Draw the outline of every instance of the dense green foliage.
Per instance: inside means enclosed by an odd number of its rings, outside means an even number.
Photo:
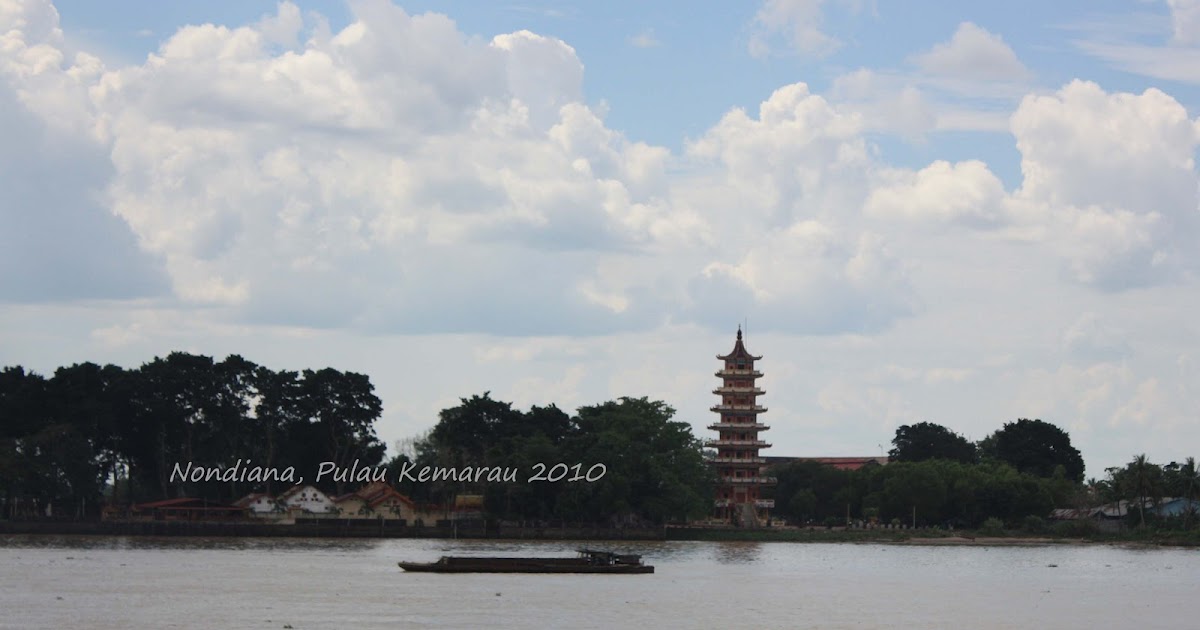
[[[367,376],[335,370],[274,371],[234,355],[223,360],[177,352],[132,369],[86,363],[58,369],[49,379],[13,366],[0,372],[0,517],[44,515],[49,505],[57,516],[94,515],[104,501],[117,505],[178,495],[230,500],[252,491],[279,492],[288,483],[246,481],[168,482],[175,463],[221,469],[236,463],[281,471],[290,467],[311,482],[320,462],[369,467],[383,466],[385,448],[374,432],[382,407]],[[579,408],[573,416],[553,405],[520,410],[485,393],[441,411],[435,425],[386,463],[392,481],[406,468],[489,468],[515,471],[515,480],[399,481],[399,489],[417,501],[444,504],[463,494],[482,494],[488,517],[526,521],[556,520],[640,524],[703,518],[711,511],[714,476],[688,423],[673,420],[674,410],[664,402],[630,397]],[[808,461],[774,467],[776,514],[796,523],[842,524],[845,520],[998,529],[997,524],[1030,532],[1092,531],[1094,522],[1046,523],[1050,510],[1122,502],[1129,525],[1148,531],[1191,529],[1200,524],[1194,510],[1163,518],[1155,514],[1164,496],[1200,500],[1200,478],[1193,459],[1159,466],[1140,454],[1123,467],[1108,469],[1108,478],[1083,484],[1083,459],[1064,430],[1040,420],[1021,419],[1006,425],[975,445],[945,427],[926,422],[899,427],[892,441],[891,464],[846,471]],[[543,474],[559,463],[569,468],[564,480],[528,482],[541,463]],[[338,494],[358,484],[327,477],[317,485]],[[603,471],[595,481],[568,481],[572,476]]]
[[[113,504],[184,495],[228,501],[254,490],[280,491],[283,487],[234,481],[168,483],[176,463],[227,469],[237,463],[285,470],[293,466],[302,477],[327,460],[348,467],[356,458],[364,467],[381,463],[385,450],[372,428],[382,409],[367,376],[333,369],[276,372],[233,355],[219,362],[205,356],[176,352],[132,370],[86,363],[60,368],[48,379],[15,366],[0,371],[0,496],[8,514],[45,515],[47,505],[60,515],[95,514],[107,485]],[[327,478],[326,490],[339,491],[338,485]]]
[[[1090,499],[1074,475],[1082,475],[1083,463],[1064,431],[1039,420],[1020,420],[1006,425],[977,445],[941,425],[925,422],[901,426],[895,432],[887,466],[868,466],[855,471],[839,470],[812,462],[799,462],[777,467],[776,513],[795,523],[817,523],[852,520],[869,522],[915,524],[979,528],[990,517],[1013,526],[1029,522],[1028,517],[1044,518],[1054,508],[1080,507]]]
[[[1200,524],[1196,510],[1184,510],[1180,515],[1173,517],[1155,517],[1155,508],[1162,504],[1164,498],[1184,499],[1191,505],[1200,498],[1200,475],[1193,457],[1187,458],[1183,464],[1172,462],[1161,466],[1149,461],[1145,454],[1135,456],[1125,467],[1108,469],[1108,478],[1102,481],[1093,480],[1089,483],[1101,499],[1112,502],[1123,501],[1127,504],[1126,516],[1131,525],[1161,529],[1187,529]]]
[[[867,466],[854,471],[840,470],[814,462],[799,462],[777,467],[774,472],[779,479],[776,495],[777,513],[794,522],[822,522],[836,516],[843,524],[846,519],[911,524],[915,513],[917,525],[952,525],[956,527],[977,527],[990,516],[1015,524],[1028,515],[1046,516],[1057,505],[1071,502],[1074,483],[1065,490],[1056,486],[1056,480],[1039,478],[1020,472],[1003,463],[970,464],[946,460],[927,460],[920,462],[901,462],[880,466]],[[1056,503],[1055,494],[1062,494],[1060,503]]]
[[[898,428],[892,443],[893,447],[889,453],[889,460],[896,461],[918,462],[932,459],[944,459],[968,463],[975,462],[977,458],[976,447],[972,442],[942,426],[927,422],[923,422],[912,425],[904,425]]]
[[[1080,452],[1072,446],[1069,435],[1057,426],[1040,420],[1020,419],[1013,423],[1006,423],[1002,428],[980,442],[981,455],[1008,463],[1020,471],[1043,477],[1050,477],[1059,466],[1063,467],[1066,478],[1081,483],[1084,478],[1084,463]]]
[[[414,444],[416,466],[471,467],[484,466],[518,470],[518,483],[474,482],[401,483],[400,490],[423,501],[444,501],[459,493],[483,493],[489,515],[510,520],[561,520],[624,523],[658,522],[705,515],[711,504],[710,472],[703,462],[701,445],[687,423],[670,420],[675,411],[663,402],[628,398],[580,408],[573,418],[554,407],[534,407],[524,413],[486,395],[461,400],[461,405],[441,411],[439,422],[428,435]],[[561,462],[584,473],[601,463],[606,472],[595,482],[565,480],[526,482],[539,463],[549,467]],[[398,456],[392,468],[402,467],[407,455]]]

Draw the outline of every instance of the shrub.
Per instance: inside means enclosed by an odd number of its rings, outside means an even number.
[[[841,526],[845,526],[845,520],[846,519],[834,516],[831,516],[824,519],[824,523],[825,527],[830,528]]]
[[[1053,531],[1056,535],[1068,537],[1085,537],[1093,535],[1099,532],[1099,528],[1096,523],[1090,520],[1070,520],[1057,523],[1053,526]]]
[[[1043,518],[1036,515],[1027,515],[1023,521],[1023,528],[1026,532],[1036,534],[1044,533],[1046,529],[1046,524]]]
[[[992,517],[985,520],[979,529],[979,533],[991,536],[998,536],[1004,534],[1004,524],[999,518]]]

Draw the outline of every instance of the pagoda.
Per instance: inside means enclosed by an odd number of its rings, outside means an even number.
[[[754,368],[754,362],[763,357],[751,355],[744,346],[739,325],[735,346],[729,354],[716,356],[723,362],[723,368],[714,374],[722,380],[722,386],[712,391],[721,397],[721,402],[710,409],[719,415],[719,422],[709,425],[708,429],[718,431],[718,439],[707,441],[707,446],[717,448],[717,454],[710,461],[717,474],[714,518],[745,527],[757,527],[769,522],[769,509],[774,507],[774,499],[763,499],[764,489],[777,483],[775,478],[765,476],[766,460],[759,455],[759,450],[772,446],[759,439],[759,432],[770,429],[758,419],[767,409],[757,404],[756,398],[765,392],[754,383],[763,374]]]

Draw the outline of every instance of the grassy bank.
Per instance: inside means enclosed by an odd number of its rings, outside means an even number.
[[[934,545],[1025,545],[1048,544],[1134,544],[1152,546],[1200,547],[1200,531],[1182,532],[1163,532],[1148,530],[1135,530],[1107,533],[1098,532],[1081,535],[1064,535],[1053,533],[1034,533],[1022,530],[990,531],[919,529],[911,530],[868,530],[832,528],[796,529],[761,529],[757,530],[694,528],[667,528],[667,540],[781,542],[925,544]]]

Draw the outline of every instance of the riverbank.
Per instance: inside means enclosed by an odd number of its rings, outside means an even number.
[[[1014,531],[1007,535],[983,534],[967,530],[909,529],[784,528],[750,530],[736,529],[668,527],[666,540],[727,542],[859,543],[946,546],[1029,546],[1052,545],[1105,544],[1148,546],[1200,547],[1200,531],[1184,532],[1131,531],[1069,536]]]
[[[278,524],[241,521],[226,522],[210,521],[0,521],[0,534],[59,535],[230,537],[374,538],[548,540],[664,540],[663,528],[611,528],[580,526],[542,527],[517,527],[474,521],[446,526],[416,526],[397,521],[366,519],[312,519],[289,524]]]
[[[657,541],[847,543],[946,546],[1032,546],[1102,544],[1144,547],[1177,547],[1200,548],[1200,531],[1184,532],[1129,531],[1075,536],[1036,534],[1016,530],[1006,535],[959,530],[915,529],[776,528],[768,529],[745,529],[677,526],[634,528],[613,528],[578,526],[556,527],[519,527],[473,522],[456,526],[422,527],[395,522],[354,519],[315,519],[288,525],[247,522],[115,521],[36,521],[20,522],[0,521],[0,535],[186,536],[190,537],[297,538],[373,538],[525,540]]]

